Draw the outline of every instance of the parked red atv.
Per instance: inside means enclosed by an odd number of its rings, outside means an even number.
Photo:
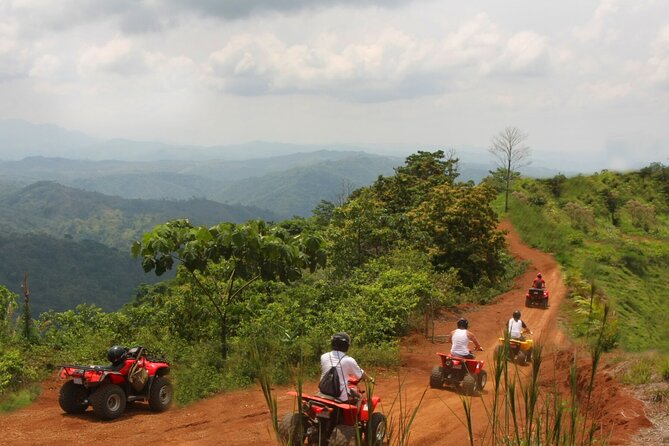
[[[446,386],[461,390],[464,394],[473,395],[483,390],[487,382],[487,372],[483,370],[484,360],[468,359],[444,353],[437,353],[441,360],[441,366],[435,366],[432,370],[429,383],[431,388],[436,388],[440,389]]]
[[[387,426],[386,418],[383,414],[376,411],[380,398],[376,396],[371,397],[371,418],[370,414],[370,401],[364,396],[365,391],[358,387],[359,380],[349,378],[349,387],[354,387],[362,396],[361,405],[349,404],[319,392],[313,396],[302,393],[301,398],[301,412],[288,413],[279,424],[279,434],[284,443],[293,446],[304,445],[306,440],[306,445],[355,446],[359,434],[362,439],[364,445],[382,446],[384,440]],[[299,393],[292,391],[290,395],[297,396]]]
[[[537,306],[543,308],[548,308],[549,291],[545,288],[530,288],[526,295],[525,302],[525,307]]]
[[[159,412],[167,410],[173,399],[173,387],[166,375],[170,372],[170,365],[163,360],[153,358],[147,355],[144,347],[136,347],[128,349],[114,345],[107,354],[113,365],[62,365],[58,376],[67,380],[60,390],[59,403],[62,409],[69,414],[79,414],[85,412],[90,404],[93,408],[94,414],[105,421],[115,419],[122,415],[128,402],[147,401],[150,408]]]

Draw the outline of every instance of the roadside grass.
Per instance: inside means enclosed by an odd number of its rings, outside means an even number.
[[[37,384],[33,384],[33,385],[0,395],[0,413],[13,411],[27,406],[37,399],[41,392],[41,387]]]

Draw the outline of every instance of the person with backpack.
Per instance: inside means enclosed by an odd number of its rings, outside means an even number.
[[[363,371],[359,366],[355,359],[346,354],[351,344],[351,339],[349,335],[344,332],[334,334],[331,338],[331,351],[323,354],[321,357],[321,380],[319,386],[320,393],[336,398],[341,401],[355,404],[360,398],[360,394],[354,389],[348,387],[348,377],[351,376],[358,380],[368,380],[372,382],[374,380]]]

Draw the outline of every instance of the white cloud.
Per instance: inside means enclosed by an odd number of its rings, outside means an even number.
[[[652,54],[647,63],[649,70],[649,76],[651,83],[662,87],[669,86],[669,23],[659,30],[659,32],[652,45]]]
[[[59,68],[61,64],[59,58],[53,55],[49,54],[45,54],[36,59],[33,63],[28,74],[32,77],[43,78],[47,78],[53,75]]]
[[[549,58],[547,48],[546,38],[536,33],[528,31],[522,31],[514,35],[509,38],[501,55],[497,63],[498,71],[522,75],[538,75],[546,72],[549,65]]]
[[[143,55],[141,51],[135,48],[133,43],[130,39],[124,38],[116,38],[101,46],[91,46],[81,56],[78,67],[79,73],[84,76],[91,75],[97,73],[111,73],[119,75],[134,75],[145,71],[146,67]]]
[[[575,28],[573,32],[576,38],[584,42],[595,41],[602,39],[609,41],[613,41],[618,37],[618,31],[607,26],[609,17],[617,13],[619,10],[618,0],[601,0],[592,17],[586,24]]]

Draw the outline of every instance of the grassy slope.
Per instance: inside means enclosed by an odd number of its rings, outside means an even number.
[[[659,185],[631,174],[618,176],[617,188],[624,202],[633,199],[654,205],[658,221],[648,232],[633,225],[633,216],[621,209],[618,213],[621,222],[614,227],[599,193],[604,189],[612,174],[604,173],[599,175],[570,178],[563,186],[558,199],[544,185],[532,180],[526,180],[519,184],[519,191],[511,202],[508,216],[528,243],[543,250],[554,253],[569,275],[582,277],[593,282],[613,305],[620,328],[620,346],[631,351],[656,349],[667,352],[669,348],[669,290],[666,284],[669,273],[669,220],[666,213],[666,206],[658,200]],[[571,201],[594,210],[594,225],[586,229],[575,229],[563,206]],[[532,197],[541,197],[546,202],[541,205],[531,204]]]

